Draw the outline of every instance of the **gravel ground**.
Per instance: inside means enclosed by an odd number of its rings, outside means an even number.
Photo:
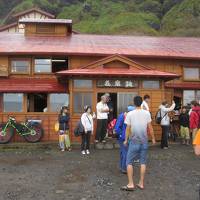
[[[120,174],[118,168],[118,150],[93,150],[91,156],[82,156],[78,150],[70,152],[60,152],[56,149],[46,150],[9,150],[0,153],[0,200],[30,200],[34,199],[41,200],[88,200],[92,199],[99,200],[106,200],[110,199],[117,200],[133,199],[140,200],[199,200],[200,166],[200,159],[194,156],[191,148],[178,145],[174,145],[168,150],[161,150],[157,147],[151,147],[149,153],[148,171],[146,177],[146,189],[142,191],[137,190],[133,192],[122,192],[119,188],[127,183],[126,175]],[[135,180],[138,181],[139,166],[135,165]]]

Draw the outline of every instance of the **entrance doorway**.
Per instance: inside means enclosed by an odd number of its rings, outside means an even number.
[[[118,114],[117,109],[118,104],[117,106],[117,93],[109,93],[110,95],[110,102],[111,100],[110,104],[112,105],[113,109],[113,118],[117,118]],[[98,93],[98,103],[101,99],[101,95],[102,96],[106,93]]]
[[[117,118],[120,113],[122,112],[126,112],[127,110],[128,105],[133,105],[133,99],[137,94],[137,92],[121,92],[117,93],[109,93],[110,95],[111,100],[113,108],[113,118]],[[105,94],[106,93],[98,93],[97,96],[98,103],[101,99],[101,96]]]

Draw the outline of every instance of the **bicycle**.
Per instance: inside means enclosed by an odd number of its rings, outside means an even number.
[[[14,135],[14,130],[16,130],[16,133],[23,137],[28,142],[32,143],[39,142],[43,136],[43,132],[44,133],[40,123],[36,120],[27,120],[26,122],[18,123],[17,123],[15,118],[13,117],[9,117],[7,122],[0,125],[0,144],[5,144],[10,142]]]

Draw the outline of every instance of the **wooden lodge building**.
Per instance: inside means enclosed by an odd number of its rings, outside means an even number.
[[[83,110],[83,106],[87,104],[91,105],[94,111],[97,103],[101,95],[106,92],[110,93],[114,104],[115,116],[126,109],[127,105],[131,103],[134,96],[149,94],[152,100],[150,108],[154,116],[162,100],[166,99],[170,101],[174,98],[178,107],[188,103],[194,99],[200,100],[200,39],[196,38],[181,38],[126,36],[98,35],[78,34],[72,34],[72,20],[57,19],[33,19],[27,18],[19,21],[25,28],[24,34],[4,32],[0,33],[0,123],[7,121],[9,115],[15,116],[18,121],[23,121],[26,119],[41,119],[43,127],[45,132],[43,141],[53,141],[58,139],[57,134],[54,130],[54,125],[57,119],[58,111],[62,105],[69,105],[71,118],[70,129],[73,134],[73,129]],[[160,127],[154,124],[154,129],[156,134],[156,138],[160,140]],[[16,136],[14,141],[23,141],[23,139]],[[71,133],[72,141],[75,142],[78,140]]]
[[[13,14],[9,13],[6,20],[8,23],[4,24],[6,25],[0,26],[0,32],[18,33],[24,33],[24,25],[19,23],[19,20],[32,18],[37,19],[54,19],[55,17],[55,16],[38,8],[35,7],[18,13]]]

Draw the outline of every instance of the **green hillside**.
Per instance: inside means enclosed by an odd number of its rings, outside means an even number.
[[[1,24],[7,23],[11,14],[34,7],[38,7],[51,13],[56,15],[59,18],[73,18],[74,28],[75,30],[85,33],[112,34],[148,35],[153,35],[157,36],[161,35],[184,36],[200,36],[200,30],[199,26],[200,20],[200,0],[0,0],[0,16]]]

